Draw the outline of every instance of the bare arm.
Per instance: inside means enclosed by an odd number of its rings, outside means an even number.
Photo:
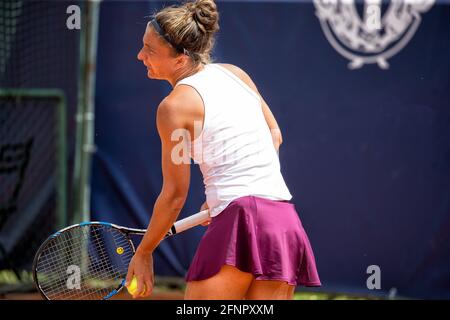
[[[188,191],[190,179],[190,161],[177,161],[176,157],[177,153],[171,154],[175,147],[179,151],[180,141],[172,141],[172,133],[176,130],[183,132],[188,132],[184,128],[182,117],[182,113],[178,111],[177,105],[170,101],[166,98],[160,105],[157,112],[157,127],[161,139],[162,151],[162,163],[163,185],[160,193],[155,203],[152,216],[149,223],[147,230],[129,265],[126,280],[127,287],[131,282],[134,275],[137,279],[137,289],[133,297],[146,297],[150,295],[152,291],[154,281],[152,253],[164,237],[167,232],[176,220],[185,202]],[[181,135],[182,142],[182,146],[186,146],[188,140]]]
[[[220,64],[224,67],[231,71],[259,95],[261,99],[262,110],[266,121],[269,128],[271,132],[274,145],[275,149],[279,152],[279,146],[283,143],[281,131],[275,118],[268,105],[263,98],[259,92],[256,86],[248,74],[244,71],[238,67],[230,64]]]
[[[276,120],[269,107],[262,97],[261,95],[260,95],[262,102],[262,109],[267,123],[271,132],[274,145],[276,150],[279,151],[279,147],[282,143],[282,136],[281,131]]]
[[[180,133],[186,132],[176,105],[171,104],[166,98],[158,107],[157,116],[157,126],[161,141],[162,151],[162,166],[163,184],[162,189],[155,203],[152,216],[146,233],[137,251],[148,254],[154,251],[167,232],[176,220],[185,202],[188,192],[190,180],[190,161],[185,161],[180,163],[180,159],[174,159],[181,155],[177,152],[173,152],[173,150],[179,150],[180,143],[184,143],[185,151],[187,147],[188,137],[184,136],[181,137],[182,141],[172,141],[171,136],[174,131],[178,129]]]

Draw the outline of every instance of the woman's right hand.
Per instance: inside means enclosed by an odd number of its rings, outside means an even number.
[[[137,283],[137,289],[134,295],[133,294],[133,299],[140,297],[149,297],[153,290],[154,279],[153,262],[152,253],[141,253],[138,247],[135,253],[130,262],[126,278],[126,282],[125,286],[128,287],[131,283],[134,275],[136,277]]]
[[[209,208],[206,201],[202,204],[202,205],[200,209],[200,211],[207,210],[205,209],[209,209]],[[209,219],[201,224],[203,226],[207,226],[209,225],[211,221],[211,217],[209,217]]]

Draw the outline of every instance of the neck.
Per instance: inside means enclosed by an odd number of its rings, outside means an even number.
[[[172,78],[168,80],[172,86],[173,87],[181,80],[194,74],[195,74],[203,69],[204,67],[202,63],[201,62],[198,66],[194,67],[192,65],[188,65],[185,67],[181,68],[175,72],[173,77]]]

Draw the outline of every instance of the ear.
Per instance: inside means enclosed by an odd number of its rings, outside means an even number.
[[[181,68],[182,67],[183,67],[188,63],[189,57],[183,54],[180,54],[176,59],[176,66]]]

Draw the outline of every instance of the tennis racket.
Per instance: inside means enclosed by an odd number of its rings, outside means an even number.
[[[37,288],[43,297],[48,300],[104,300],[109,299],[123,289],[130,261],[136,251],[130,238],[130,234],[143,235],[147,230],[128,228],[105,222],[86,222],[67,227],[53,234],[41,245],[36,254],[33,263],[33,277]],[[196,226],[206,221],[209,217],[208,209],[200,212],[178,221],[173,225],[165,237],[166,238]]]

